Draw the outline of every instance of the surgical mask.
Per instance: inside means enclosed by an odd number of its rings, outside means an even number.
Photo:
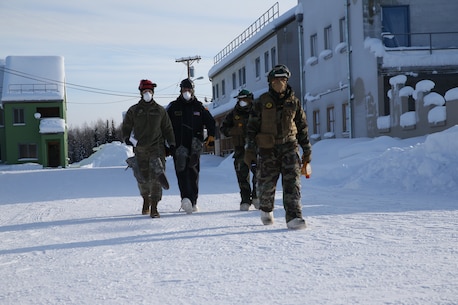
[[[186,91],[182,93],[183,98],[187,101],[189,101],[191,99],[192,95],[189,91]]]
[[[239,105],[240,107],[244,107],[248,106],[248,103],[245,101],[241,100],[240,102],[239,100]]]
[[[152,93],[148,92],[144,92],[142,96],[143,96],[143,100],[146,102],[150,102],[152,99],[152,95],[153,97]]]

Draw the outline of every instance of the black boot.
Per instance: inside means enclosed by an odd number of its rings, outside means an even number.
[[[151,208],[150,217],[153,218],[159,218],[160,216],[160,215],[157,209],[158,202],[154,201],[152,201],[151,204]]]
[[[150,211],[150,201],[149,196],[143,196],[143,202],[142,215],[147,215]]]

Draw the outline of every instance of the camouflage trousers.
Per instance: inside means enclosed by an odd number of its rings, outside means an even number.
[[[234,158],[234,168],[236,173],[237,181],[239,186],[241,198],[241,203],[252,203],[252,199],[257,198],[257,190],[256,183],[257,185],[256,171],[256,167],[249,168],[249,167],[244,161],[244,149],[240,150],[235,150],[233,158]],[[250,172],[252,173],[251,178],[251,185],[250,182]]]
[[[302,218],[302,207],[300,202],[301,196],[301,183],[300,179],[301,171],[301,160],[299,154],[298,144],[294,142],[289,142],[281,145],[276,145],[271,149],[259,149],[257,166],[258,192],[260,203],[260,209],[264,211],[269,212],[274,209],[276,186],[280,175],[282,176],[283,198],[283,204],[285,211],[285,217],[287,222],[295,218]]]
[[[140,193],[142,197],[149,196],[152,201],[159,202],[162,198],[162,188],[159,182],[156,177],[158,175],[154,172],[158,170],[158,164],[156,164],[158,157],[162,164],[162,169],[165,170],[165,158],[163,154],[161,154],[160,150],[151,149],[150,147],[147,148],[137,147],[134,150],[135,154],[138,164],[141,175],[144,179],[140,181],[137,178],[137,183]]]

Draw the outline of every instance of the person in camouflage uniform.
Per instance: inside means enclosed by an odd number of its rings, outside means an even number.
[[[245,148],[246,126],[252,106],[253,98],[253,94],[249,91],[244,89],[240,91],[236,97],[238,101],[232,111],[227,114],[220,128],[221,133],[228,137],[232,137],[232,141],[234,148],[234,152],[233,156],[234,160],[234,167],[240,191],[241,198],[240,209],[242,211],[248,211],[252,203],[256,209],[259,209],[259,201],[256,192],[256,163],[251,164],[248,166],[244,161]],[[252,188],[250,184],[250,169],[252,173]]]
[[[254,103],[247,125],[247,132],[245,156],[244,160],[248,164],[257,161],[258,196],[260,200],[261,220],[266,226],[274,222],[273,214],[276,186],[280,173],[282,176],[283,200],[286,221],[288,229],[304,229],[306,225],[302,215],[302,209],[300,201],[301,195],[301,183],[300,178],[302,165],[311,162],[311,146],[309,140],[306,117],[300,102],[289,85],[288,80],[291,75],[289,69],[283,65],[277,65],[269,72],[268,77],[269,90],[260,96]],[[302,161],[299,155],[299,145],[303,149]]]
[[[175,144],[175,139],[171,122],[164,108],[153,100],[154,89],[157,85],[149,80],[140,80],[139,90],[142,97],[139,102],[129,108],[124,117],[122,125],[122,136],[126,144],[134,146],[135,157],[127,159],[127,162],[134,172],[139,190],[143,200],[142,214],[145,215],[149,213],[152,218],[158,218],[160,215],[157,209],[158,202],[162,199],[161,177],[165,179],[165,143],[169,146],[170,150],[174,150]]]

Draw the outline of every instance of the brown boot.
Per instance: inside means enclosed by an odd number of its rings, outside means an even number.
[[[157,209],[158,202],[152,201],[151,204],[151,208],[150,217],[153,218],[159,218],[160,216],[160,215]]]
[[[147,215],[150,211],[150,201],[149,196],[143,196],[143,202],[142,215]]]

